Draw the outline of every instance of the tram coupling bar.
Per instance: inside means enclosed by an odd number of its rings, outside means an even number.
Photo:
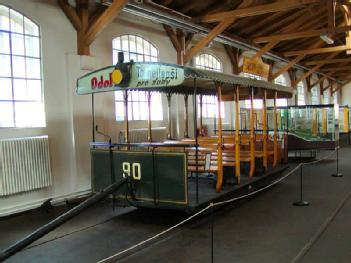
[[[104,189],[100,192],[85,200],[85,201],[71,209],[55,219],[39,228],[24,238],[18,241],[9,247],[4,250],[0,253],[0,262],[1,262],[8,258],[35,241],[50,232],[64,223],[69,220],[78,215],[83,211],[106,197],[119,189],[123,185],[124,185],[128,179],[124,178],[117,182],[110,185]]]

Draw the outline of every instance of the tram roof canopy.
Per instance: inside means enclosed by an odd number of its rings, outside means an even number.
[[[252,88],[254,88],[254,93],[255,97],[263,96],[263,90],[267,90],[267,97],[272,98],[276,90],[279,97],[284,98],[291,97],[294,92],[293,88],[280,85],[261,80],[252,79],[246,77],[201,69],[164,63],[150,62],[130,62],[128,63],[119,63],[115,66],[111,66],[100,69],[85,75],[78,79],[77,84],[77,94],[80,95],[111,91],[126,90],[152,91],[157,92],[185,94],[194,94],[195,90],[197,94],[208,95],[216,95],[217,91],[216,86],[221,85],[222,96],[223,100],[233,100],[234,95],[234,87],[239,86],[240,99],[246,99],[250,94]]]

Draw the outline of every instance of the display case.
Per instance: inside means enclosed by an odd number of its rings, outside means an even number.
[[[329,104],[327,105],[305,105],[297,106],[279,107],[276,109],[277,117],[277,128],[280,135],[287,133],[288,135],[288,150],[299,150],[322,149],[333,149],[339,139],[339,127],[340,123],[339,118],[343,118],[344,115],[336,114],[336,110],[339,113],[338,107],[333,104]],[[274,120],[274,112],[273,108],[268,108],[267,116],[268,130],[271,131],[275,128],[273,126]]]

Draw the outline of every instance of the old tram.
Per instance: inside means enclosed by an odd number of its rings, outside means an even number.
[[[290,98],[293,92],[292,88],[254,79],[194,68],[162,63],[136,63],[132,61],[128,63],[119,62],[114,66],[107,67],[88,74],[77,80],[77,95],[92,94],[93,99],[95,93],[122,90],[124,94],[124,115],[125,143],[101,142],[91,141],[92,190],[98,192],[111,184],[127,177],[129,182],[114,195],[119,202],[139,207],[147,207],[165,209],[178,209],[188,211],[194,211],[214,201],[231,197],[255,189],[276,179],[287,166],[284,162],[286,154],[286,134],[278,133],[276,106],[273,117],[274,128],[272,132],[268,131],[267,99],[273,99],[275,107],[277,98]],[[150,105],[151,92],[166,93],[168,97],[175,94],[185,97],[185,138],[156,142],[152,142],[151,115]],[[147,91],[148,107],[148,141],[141,143],[130,143],[128,136],[128,91]],[[203,95],[217,96],[218,111],[216,121],[216,133],[212,136],[205,136],[202,131],[202,114],[197,114],[203,110],[201,100]],[[233,130],[228,132],[222,130],[220,101],[233,101],[233,118],[235,126]],[[251,103],[249,132],[240,132],[239,100],[250,99]],[[263,125],[260,131],[255,131],[253,102],[254,98],[263,98]],[[188,117],[187,99],[191,94],[193,109],[192,119]],[[188,137],[188,123],[191,119],[194,123],[194,130],[192,138]],[[168,117],[171,110],[170,100],[168,100]],[[199,97],[200,106],[197,102]]]

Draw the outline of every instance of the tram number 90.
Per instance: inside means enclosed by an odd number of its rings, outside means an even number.
[[[141,167],[140,163],[132,163],[132,164],[128,162],[123,162],[122,164],[123,174],[123,178],[125,178],[128,176],[133,176],[131,177],[135,180],[141,180]]]

